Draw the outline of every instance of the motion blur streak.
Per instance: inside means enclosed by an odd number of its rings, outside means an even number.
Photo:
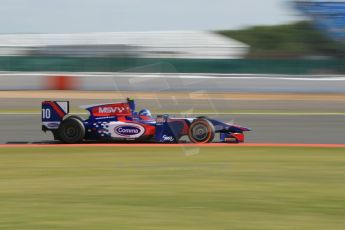
[[[77,147],[75,148],[82,147],[196,147],[194,148],[201,147],[230,147],[228,148],[235,147],[293,147],[317,148],[345,148],[345,144],[300,144],[296,143],[294,144],[262,143],[247,143],[238,145],[236,144],[213,143],[209,144],[136,144],[138,143],[130,144],[94,144],[88,143],[90,144],[72,144],[74,145],[66,144],[0,144],[1,148],[38,148],[36,147],[42,148],[69,147],[67,148],[73,147]]]

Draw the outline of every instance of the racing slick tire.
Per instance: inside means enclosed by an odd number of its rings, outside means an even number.
[[[52,130],[53,136],[55,141],[61,141],[61,139],[59,135],[59,131],[57,130]],[[85,121],[84,120],[82,117],[75,115],[66,115],[68,116],[64,117],[64,121],[65,120],[69,118],[75,118],[81,121]]]
[[[199,118],[192,122],[192,123],[189,128],[188,136],[191,142],[200,144],[205,143],[209,143],[213,141],[215,136],[215,129],[212,123],[208,120],[204,118]]]
[[[84,118],[81,117],[76,115],[66,115],[64,118],[64,120],[72,118],[75,118],[81,121],[84,121]]]
[[[61,139],[60,139],[58,130],[52,130],[52,133],[55,141],[61,141]]]
[[[82,121],[75,117],[69,117],[63,121],[60,126],[57,132],[60,140],[65,143],[71,144],[78,143],[82,142],[85,136],[85,128],[82,122]]]

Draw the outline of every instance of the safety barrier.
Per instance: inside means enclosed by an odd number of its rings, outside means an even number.
[[[223,60],[211,59],[207,60],[203,59],[158,59],[136,58],[89,58],[67,57],[41,57],[19,56],[11,57],[0,57],[0,71],[29,71],[80,72],[129,72],[152,73],[225,73],[270,74],[345,74],[345,59],[235,59]]]
[[[264,74],[259,75],[255,74],[170,74],[166,73],[162,74],[144,73],[102,73],[68,72],[60,73],[46,72],[0,72],[0,90],[66,90],[131,91],[140,92],[145,91],[149,92],[168,91],[202,92],[206,91],[211,92],[266,92],[305,93],[345,93],[345,75],[329,75],[325,77],[324,75],[286,75]]]

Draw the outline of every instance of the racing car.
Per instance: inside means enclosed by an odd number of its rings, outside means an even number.
[[[187,118],[178,118],[167,115],[158,115],[154,118],[148,109],[143,109],[137,113],[134,99],[127,99],[126,102],[81,106],[89,112],[90,116],[86,119],[79,116],[69,114],[69,101],[46,101],[42,102],[42,130],[52,132],[54,139],[69,144],[80,143],[84,141],[98,141],[121,142],[125,141],[138,142],[173,143],[179,143],[183,136],[187,136],[191,142],[200,144],[214,142],[216,134],[219,134],[219,141],[226,143],[240,143],[245,141],[244,132],[252,130],[249,128],[227,123],[214,119],[205,117]]]

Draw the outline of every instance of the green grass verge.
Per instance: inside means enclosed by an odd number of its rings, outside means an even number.
[[[292,148],[216,147],[195,148],[167,147],[144,148],[110,147],[64,148],[0,148],[0,229],[163,229],[314,229],[342,229],[345,225],[345,149]]]
[[[240,30],[235,30],[221,31],[220,33],[224,35],[243,42],[251,46],[250,52],[249,56],[256,57],[270,57],[293,56],[320,55],[335,55],[339,54],[344,50],[344,46],[329,39],[319,31],[314,28],[313,25],[306,21],[302,21],[291,24],[268,26],[257,26]]]

